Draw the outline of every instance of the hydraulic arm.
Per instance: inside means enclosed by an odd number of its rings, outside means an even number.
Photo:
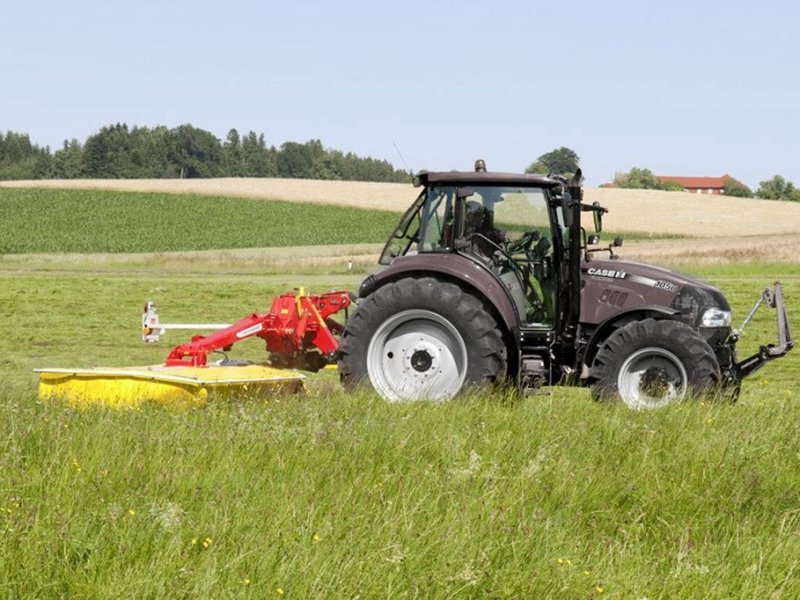
[[[206,366],[208,354],[215,351],[228,351],[236,342],[255,336],[264,339],[268,353],[288,359],[302,359],[306,364],[318,367],[333,361],[339,343],[334,334],[341,333],[343,326],[329,317],[346,308],[352,303],[347,291],[334,291],[322,294],[306,294],[302,289],[297,292],[290,292],[275,298],[269,311],[265,313],[253,313],[233,324],[207,335],[194,335],[190,342],[175,347],[165,361],[165,366]],[[155,313],[151,310],[151,317],[143,319],[143,337],[150,338],[154,336],[153,332],[162,328]],[[315,355],[317,360],[306,360]],[[149,312],[146,306],[145,318]]]

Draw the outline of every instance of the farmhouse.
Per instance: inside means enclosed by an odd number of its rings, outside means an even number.
[[[686,192],[711,194],[718,195],[724,194],[724,189],[725,183],[733,178],[727,174],[720,177],[695,177],[673,176],[656,176],[662,184],[669,181],[674,181],[680,184]]]

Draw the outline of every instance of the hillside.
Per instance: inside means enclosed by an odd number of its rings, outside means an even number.
[[[645,232],[703,237],[765,236],[800,233],[800,204],[795,203],[645,190],[587,188],[585,194],[587,202],[598,201],[609,209],[605,222],[607,228],[616,232]],[[287,179],[227,178],[219,179],[98,180],[57,180],[0,182],[0,187],[30,187],[140,191],[229,196],[352,206],[401,212],[412,202],[418,191],[409,184],[330,181]]]

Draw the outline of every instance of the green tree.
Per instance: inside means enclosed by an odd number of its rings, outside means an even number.
[[[634,167],[627,173],[616,173],[614,183],[616,187],[635,189],[661,189],[661,182],[649,169],[643,168],[638,168]]]
[[[779,200],[798,200],[797,190],[792,182],[788,181],[778,174],[772,178],[761,182],[755,194],[757,198]]]
[[[50,177],[62,179],[75,179],[79,178],[83,175],[82,166],[82,148],[78,140],[73,138],[71,141],[64,140],[62,149],[56,151],[53,156],[52,165],[49,175]]]
[[[677,181],[673,180],[666,180],[668,181],[661,182],[660,186],[662,190],[667,191],[677,191],[679,192],[684,191],[684,186]]]
[[[131,176],[138,178],[148,178],[177,177],[177,170],[170,165],[171,143],[171,135],[169,129],[163,126],[158,126],[152,129],[145,127],[134,127],[130,133],[129,147],[131,166]]]
[[[190,124],[184,124],[171,131],[171,147],[170,162],[178,167],[179,176],[183,178],[199,178],[218,177],[223,174],[222,161],[222,149],[219,140],[209,132],[195,127]]]
[[[254,177],[274,177],[278,176],[278,169],[276,155],[276,150],[272,147],[267,148],[263,134],[257,134],[251,130],[242,140],[242,157],[244,165],[244,175]]]
[[[50,169],[51,157],[49,148],[41,148],[31,142],[28,135],[9,131],[4,134],[0,131],[0,179],[8,180],[21,179],[35,179],[46,177]]]
[[[172,146],[172,134],[170,129],[162,125],[149,130],[145,129],[146,134],[141,137],[141,152],[146,158],[146,168],[140,176],[155,178],[174,178],[179,176],[179,168],[171,162]]]
[[[136,176],[136,171],[133,165],[132,152],[132,142],[128,125],[124,123],[117,124],[104,127],[97,133],[86,139],[83,151],[83,171],[86,176],[92,178],[130,178]]]
[[[313,149],[307,144],[302,144],[295,142],[285,142],[280,148],[277,158],[278,173],[280,177],[295,178],[311,178],[314,165]]]
[[[223,148],[223,158],[226,177],[240,177],[246,175],[245,162],[242,155],[241,139],[237,130],[234,128],[229,130]]]
[[[562,175],[568,177],[575,173],[578,169],[580,159],[576,152],[568,147],[561,147],[541,155],[526,169],[526,173],[536,173],[543,174],[552,173]]]
[[[753,194],[749,187],[735,179],[731,178],[725,181],[723,189],[726,196],[752,198]]]

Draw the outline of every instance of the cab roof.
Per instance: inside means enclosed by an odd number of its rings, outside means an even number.
[[[478,171],[457,171],[435,172],[421,171],[415,177],[414,186],[439,184],[456,185],[462,184],[473,185],[501,185],[535,187],[546,187],[551,188],[564,184],[561,180],[551,177],[541,175]]]

